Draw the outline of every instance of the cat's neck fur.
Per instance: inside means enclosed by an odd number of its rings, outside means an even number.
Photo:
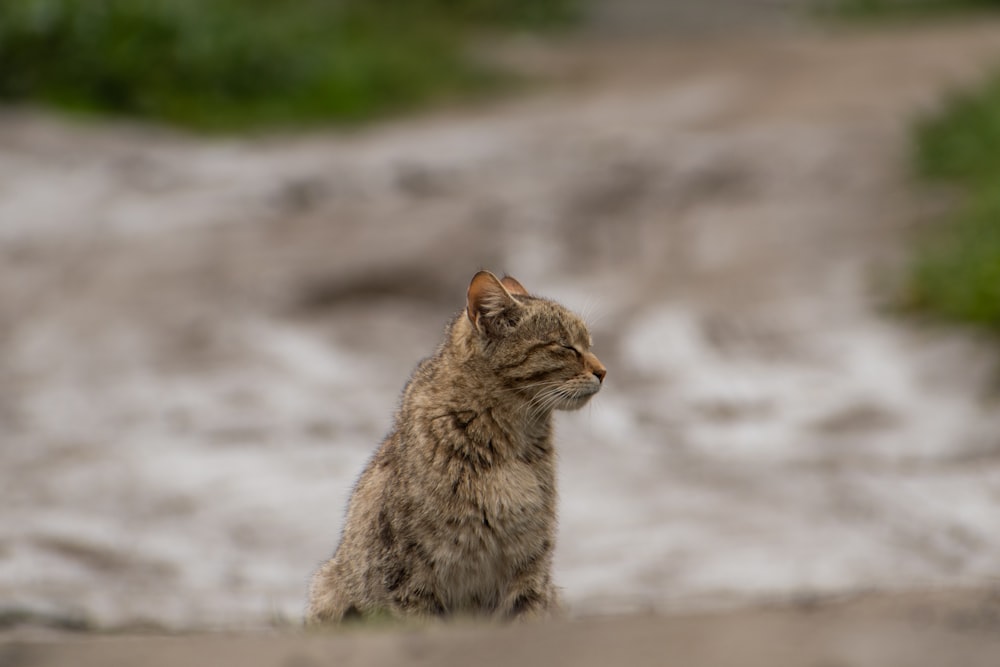
[[[477,430],[466,430],[470,446],[491,447],[498,455],[520,457],[529,452],[534,453],[551,450],[553,414],[551,409],[535,409],[527,396],[503,383],[489,365],[487,343],[477,336],[467,318],[458,315],[449,326],[446,338],[433,356],[423,362],[405,390],[400,413],[427,419],[435,419],[455,415],[464,420],[478,419],[484,421],[482,434]],[[452,378],[450,382],[441,382],[439,378]]]

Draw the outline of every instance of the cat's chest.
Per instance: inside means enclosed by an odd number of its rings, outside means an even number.
[[[479,517],[483,523],[498,530],[523,530],[525,525],[545,518],[553,511],[555,498],[554,460],[546,432],[537,437],[502,428],[489,411],[456,413],[451,420],[436,420],[431,423],[430,433],[432,446],[422,449],[429,454],[423,463],[423,469],[431,486],[437,489],[438,501],[462,514],[471,514]]]
[[[443,547],[446,553],[442,559],[442,574],[455,581],[465,581],[470,590],[483,592],[498,589],[522,563],[527,562],[552,545],[555,520],[554,511],[555,503],[554,492],[543,471],[521,464],[499,466],[481,475],[462,498],[457,499],[458,519],[447,526]]]
[[[482,515],[483,520],[497,531],[523,531],[527,525],[548,520],[548,515],[554,504],[554,476],[550,467],[521,461],[509,461],[482,471],[471,480],[468,486],[468,499]]]
[[[503,560],[510,551],[519,553],[533,549],[549,538],[555,519],[555,494],[553,473],[550,467],[534,465],[519,461],[510,461],[473,472],[467,470],[441,487],[447,488],[446,497],[439,500],[437,506],[443,511],[436,519],[442,530],[442,543],[468,557],[472,556]]]
[[[436,555],[436,569],[450,608],[459,609],[496,604],[513,576],[524,563],[532,561],[551,548],[555,523],[555,493],[550,470],[519,462],[496,466],[481,473],[453,499],[456,515],[447,521]]]

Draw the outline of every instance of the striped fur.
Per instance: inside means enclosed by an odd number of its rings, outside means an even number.
[[[591,341],[585,323],[560,305],[528,294],[516,280],[480,271],[469,286],[466,309],[449,324],[446,337],[433,356],[421,362],[407,384],[392,429],[362,473],[350,500],[344,529],[336,552],[313,576],[306,622],[316,624],[383,615],[399,618],[465,615],[495,618],[532,617],[552,613],[559,605],[551,574],[556,525],[555,461],[552,438],[552,410],[581,408],[600,388],[606,371],[590,349]]]

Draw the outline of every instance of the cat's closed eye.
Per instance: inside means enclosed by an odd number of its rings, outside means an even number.
[[[563,352],[568,352],[573,354],[577,357],[581,356],[580,352],[575,346],[560,342],[556,341],[551,344],[552,347],[557,350]]]

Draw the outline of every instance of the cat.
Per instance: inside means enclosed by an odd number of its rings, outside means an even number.
[[[583,321],[556,302],[530,295],[517,280],[480,270],[468,287],[466,308],[452,320],[436,353],[419,364],[404,390],[393,427],[363,471],[350,498],[345,525],[336,552],[312,577],[306,623],[312,625],[376,617],[400,619],[470,616],[498,619],[523,619],[548,616],[559,610],[559,597],[551,575],[557,499],[551,411],[580,409],[600,390],[607,371],[590,349],[593,342]]]

